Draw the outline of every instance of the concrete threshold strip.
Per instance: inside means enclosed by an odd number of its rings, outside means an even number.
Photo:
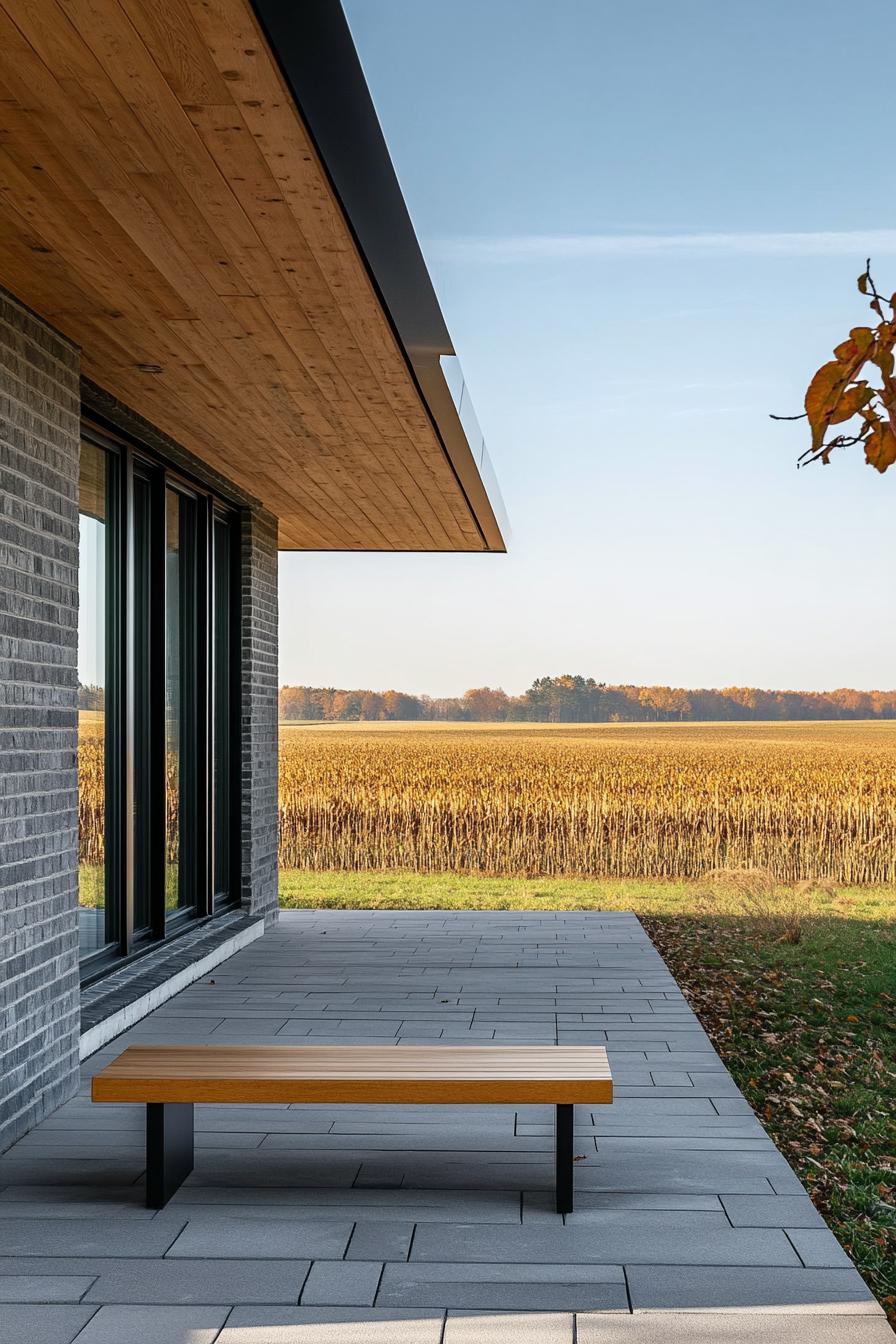
[[[264,919],[259,919],[220,942],[203,957],[181,967],[160,983],[154,985],[83,1032],[79,1041],[79,1059],[83,1061],[187,987],[263,935],[265,928]],[[148,970],[151,964],[151,956],[146,959]],[[164,950],[170,954],[170,946]]]

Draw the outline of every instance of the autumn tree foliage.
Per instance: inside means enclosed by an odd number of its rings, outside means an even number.
[[[786,417],[773,416],[774,419],[808,419],[811,436],[810,446],[800,455],[800,465],[819,460],[827,466],[834,448],[862,445],[867,463],[883,474],[896,460],[896,380],[894,376],[894,347],[896,343],[896,292],[888,300],[878,292],[870,274],[870,258],[857,282],[859,291],[869,297],[871,309],[878,320],[875,326],[854,326],[847,339],[833,349],[834,359],[820,366],[806,391],[804,416]],[[830,428],[851,423],[850,428],[830,434]]]
[[[688,689],[665,686],[610,685],[577,675],[539,677],[522,696],[511,696],[499,688],[475,687],[460,697],[417,696],[393,690],[382,692],[286,685],[280,689],[280,718],[287,721],[385,722],[393,721],[526,722],[550,723],[811,720],[896,718],[896,691],[865,691],[843,688],[827,692],[779,691],[748,687]]]

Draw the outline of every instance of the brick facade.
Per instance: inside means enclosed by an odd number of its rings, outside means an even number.
[[[0,1151],[76,1090],[78,1057],[77,688],[79,361],[77,349],[0,291],[0,1078]]]
[[[260,510],[244,511],[241,527],[241,714],[242,736],[241,777],[241,869],[242,907],[247,913],[264,914],[268,922],[276,918],[278,901],[278,567],[276,519]]]
[[[241,906],[247,914],[277,918],[277,523],[247,496],[95,386],[79,381],[79,351],[0,289],[0,1080],[0,1152],[76,1091],[78,1079],[79,1000],[77,752],[78,479],[81,409],[132,436],[229,498],[240,509],[241,608],[240,707],[243,738],[240,759]]]

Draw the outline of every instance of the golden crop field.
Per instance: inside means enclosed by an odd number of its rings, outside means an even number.
[[[691,878],[725,865],[759,865],[786,879],[829,878],[846,885],[896,882],[896,722],[815,723],[530,725],[350,724],[280,724],[280,855],[283,868],[346,870],[388,869],[497,875]]]

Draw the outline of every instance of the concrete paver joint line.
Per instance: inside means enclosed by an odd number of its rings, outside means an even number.
[[[83,1090],[0,1158],[0,1344],[260,1344],[700,1344],[887,1344],[883,1313],[728,1073],[634,915],[612,912],[300,912],[283,912],[278,925],[197,981],[83,1064]],[[469,1044],[605,1043],[617,1084],[613,1106],[577,1108],[576,1208],[563,1218],[552,1211],[552,1108],[538,1105],[450,1106],[302,1105],[196,1107],[196,1168],[165,1209],[152,1216],[143,1207],[143,1135],[133,1106],[90,1107],[90,1076],[128,1044],[367,1042],[381,1038],[402,1051],[412,1041]]]

